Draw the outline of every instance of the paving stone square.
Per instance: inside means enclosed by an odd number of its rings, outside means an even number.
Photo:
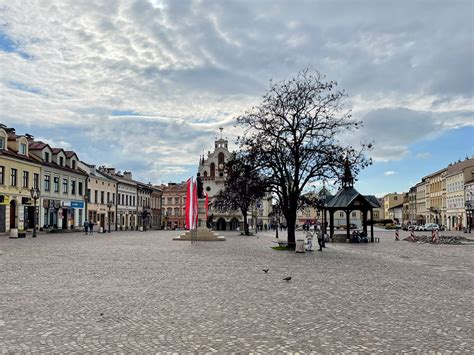
[[[416,244],[393,240],[393,233],[377,232],[382,242],[371,244],[329,244],[325,251],[300,254],[287,251],[275,251],[269,247],[275,246],[273,233],[264,232],[250,238],[227,231],[225,242],[187,242],[170,240],[180,232],[170,231],[120,232],[87,236],[77,233],[40,235],[37,239],[30,238],[14,240],[0,235],[0,354],[28,353],[61,354],[106,353],[129,354],[176,353],[401,353],[469,353],[474,351],[473,320],[474,246]],[[288,282],[281,280],[288,276],[293,278]]]

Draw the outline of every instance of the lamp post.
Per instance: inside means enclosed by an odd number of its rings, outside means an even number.
[[[111,231],[111,209],[112,205],[113,205],[111,201],[110,200],[107,204],[108,210],[108,233],[112,232]]]
[[[31,197],[33,198],[34,202],[33,224],[33,233],[32,237],[37,237],[36,230],[36,202],[38,198],[39,200],[40,194],[40,190],[36,187],[32,187],[30,190]]]

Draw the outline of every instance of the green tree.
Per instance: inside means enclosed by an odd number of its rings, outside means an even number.
[[[265,196],[266,187],[266,183],[258,172],[252,159],[248,154],[240,153],[233,153],[226,164],[226,171],[227,175],[224,189],[217,195],[213,203],[215,208],[222,212],[227,212],[240,210],[243,215],[244,221],[244,231],[245,235],[249,236],[249,230],[247,214],[253,204],[258,200]]]

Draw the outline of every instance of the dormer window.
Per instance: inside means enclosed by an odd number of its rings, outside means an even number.
[[[0,150],[4,150],[5,148],[5,139],[4,137],[0,137]]]
[[[44,155],[44,159],[46,162],[50,162],[50,156],[49,152],[45,152]]]
[[[64,166],[64,159],[61,155],[61,157],[59,157],[59,164],[60,166]]]
[[[71,162],[72,166],[71,164],[72,169],[74,169],[75,171],[76,167],[76,162],[77,161],[73,160]]]
[[[25,143],[21,143],[20,146],[20,152],[18,152],[22,155],[27,155],[27,145]]]

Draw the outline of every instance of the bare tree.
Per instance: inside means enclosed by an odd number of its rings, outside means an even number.
[[[243,215],[244,221],[244,229],[245,235],[249,236],[249,228],[247,218],[247,214],[252,205],[259,199],[265,197],[266,186],[265,182],[259,174],[250,156],[243,153],[233,153],[231,157],[226,164],[226,168],[227,176],[224,189],[218,194],[213,204],[216,209],[223,212],[240,210]]]
[[[363,155],[366,149],[372,147],[363,144],[359,152],[349,146],[345,146],[336,138],[343,132],[357,129],[361,123],[351,119],[350,110],[344,107],[343,99],[347,96],[343,90],[336,90],[337,82],[327,81],[320,73],[311,74],[308,70],[304,70],[291,80],[273,83],[260,104],[237,118],[237,125],[243,127],[243,134],[238,140],[241,149],[251,154],[256,161],[261,173],[265,176],[272,192],[277,195],[281,210],[287,221],[289,247],[295,247],[295,235],[296,213],[301,201],[300,196],[307,185],[312,181],[338,179],[344,170],[344,157],[349,157],[354,176],[362,169],[372,162]]]

